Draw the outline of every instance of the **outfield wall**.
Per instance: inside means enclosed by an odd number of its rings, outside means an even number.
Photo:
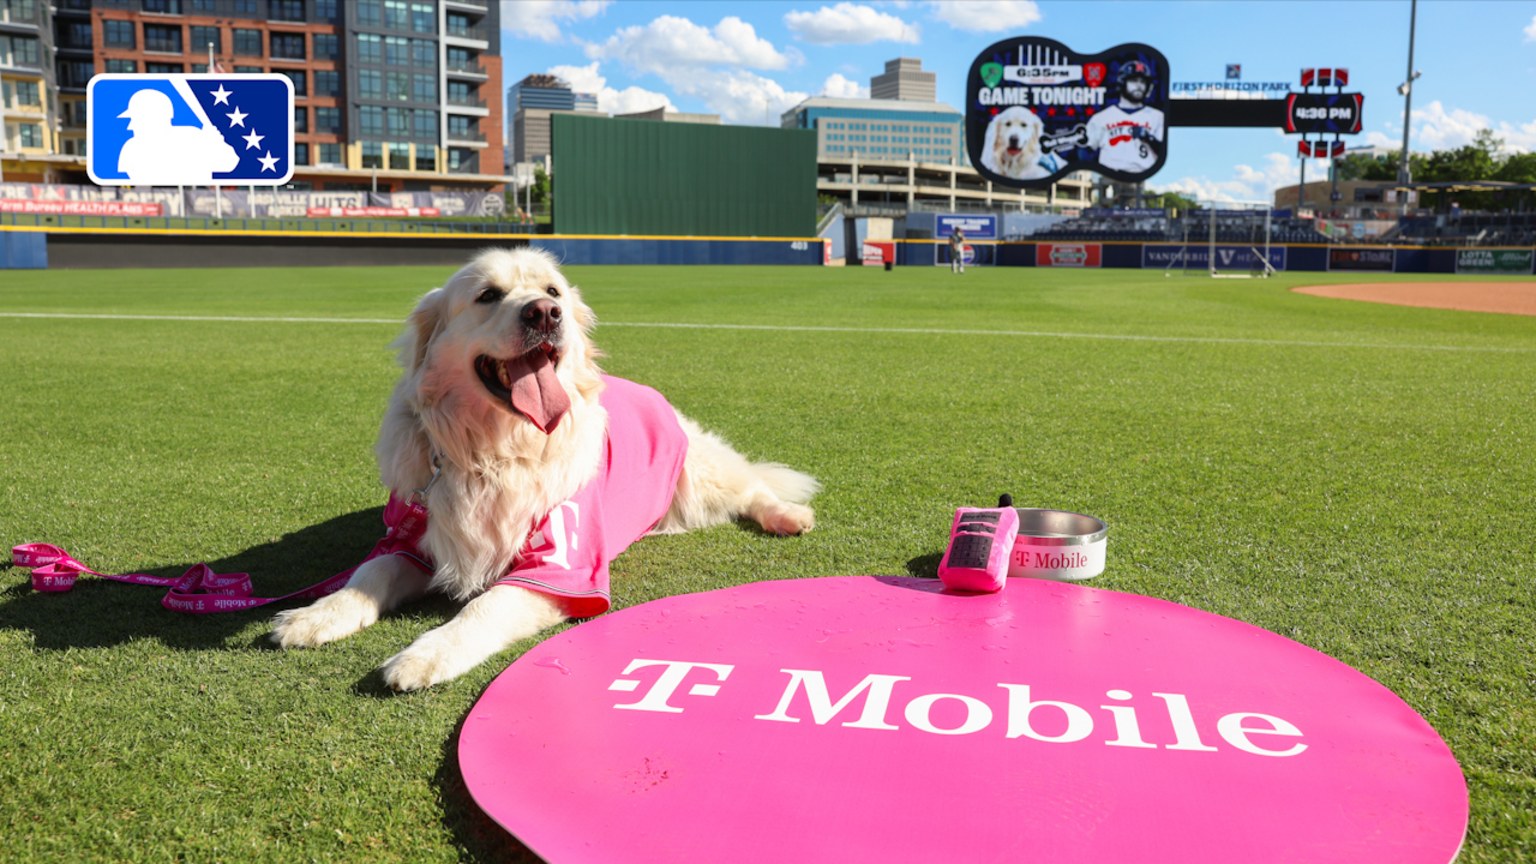
[[[288,266],[460,265],[478,250],[493,247],[530,247],[546,249],[565,264],[588,265],[623,264],[722,265],[820,265],[823,261],[822,242],[816,238],[606,237],[557,235],[417,234],[313,232],[166,231],[55,227],[36,232],[0,224],[0,269],[35,267],[74,269],[170,267],[255,267]]]
[[[284,266],[458,265],[483,248],[531,246],[548,250],[565,264],[578,265],[818,265],[824,262],[823,243],[816,237],[672,237],[648,236],[440,234],[137,229],[0,225],[0,269],[35,268],[253,267]],[[1529,276],[1536,268],[1536,251],[1529,248],[1457,248],[1294,244],[1271,246],[1271,264],[1280,271],[1358,273],[1363,280],[1381,272]],[[1206,244],[1111,242],[1068,242],[974,241],[972,245],[988,247],[978,260],[1000,266],[1094,268],[1202,271],[1208,268]],[[947,249],[940,238],[882,240],[894,247],[896,265],[919,267],[947,266]],[[1252,265],[1250,248],[1234,244],[1218,244],[1224,270],[1241,270]]]

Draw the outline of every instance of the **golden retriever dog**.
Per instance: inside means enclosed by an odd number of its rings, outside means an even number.
[[[416,690],[455,678],[518,641],[571,617],[587,617],[608,609],[608,561],[647,532],[678,532],[748,517],[772,535],[801,534],[815,524],[807,501],[820,489],[814,478],[776,463],[752,463],[721,439],[677,413],[653,389],[602,374],[593,342],[594,315],[548,253],[525,249],[486,251],[418,302],[397,345],[403,372],[390,399],[375,450],[382,481],[391,493],[385,519],[391,531],[340,591],[275,617],[272,639],[284,648],[319,646],[360,631],[393,607],[434,590],[467,602],[453,619],[421,636],[382,666],[383,679],[395,691]]]
[[[1037,179],[1049,176],[1054,170],[1043,161],[1039,142],[1043,127],[1041,120],[1025,107],[1013,106],[1002,111],[991,119],[985,134],[982,158],[983,167],[997,174],[1014,179]]]

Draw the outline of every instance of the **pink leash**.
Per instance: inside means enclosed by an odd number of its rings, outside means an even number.
[[[253,584],[247,573],[219,574],[203,563],[192,566],[179,577],[172,578],[141,574],[106,574],[87,566],[60,547],[45,543],[29,543],[12,547],[12,560],[15,566],[31,569],[32,588],[40,592],[60,593],[69,591],[81,575],[89,574],[113,581],[169,588],[160,604],[171,611],[196,614],[244,610],[291,599],[311,599],[325,596],[341,589],[361,564],[384,555],[400,555],[425,570],[431,570],[417,554],[417,543],[426,530],[426,509],[419,502],[404,503],[392,496],[384,514],[388,531],[364,560],[356,566],[308,587],[279,597],[267,598],[253,596]]]

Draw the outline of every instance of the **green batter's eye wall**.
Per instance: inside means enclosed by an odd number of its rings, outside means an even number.
[[[802,238],[816,235],[816,136],[813,130],[710,125],[556,115],[552,119],[555,230],[562,234],[603,234]]]

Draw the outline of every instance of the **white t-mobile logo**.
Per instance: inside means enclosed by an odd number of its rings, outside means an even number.
[[[702,669],[712,673],[716,682],[724,682],[733,669],[732,665],[675,661],[634,659],[624,670],[623,674],[628,675],[639,669],[654,666],[666,667],[639,701],[614,705],[619,709],[674,713],[681,713],[684,709],[670,704],[669,700],[694,669]],[[716,696],[721,688],[718,683],[695,683],[686,691],[689,696]],[[607,688],[612,691],[631,692],[638,690],[643,682],[637,679],[620,677]]]

